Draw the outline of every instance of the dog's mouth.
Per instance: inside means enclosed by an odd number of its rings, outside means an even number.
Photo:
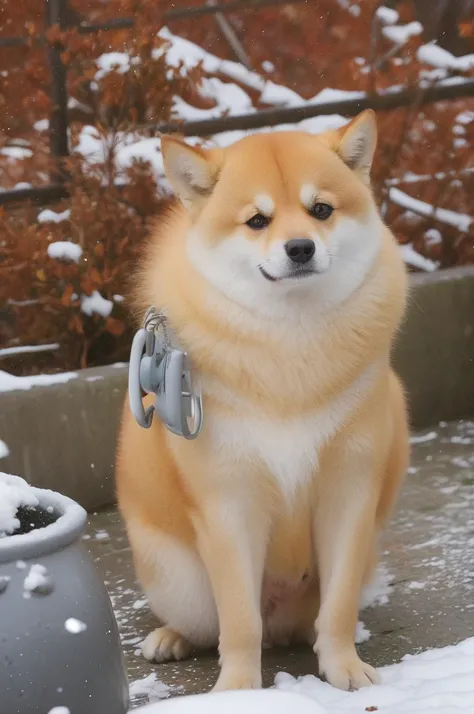
[[[267,272],[263,267],[264,266],[258,265],[259,269],[264,278],[271,282],[277,282],[283,280],[294,279],[299,280],[308,277],[317,273],[318,272],[314,269],[307,268],[294,270],[282,276],[274,276]]]

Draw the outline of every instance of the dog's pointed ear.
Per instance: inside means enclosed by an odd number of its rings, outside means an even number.
[[[198,147],[192,147],[179,138],[167,136],[162,136],[161,146],[165,173],[174,191],[185,207],[189,209],[197,202],[209,197],[218,179],[222,163],[222,151],[218,149],[205,150]]]
[[[370,172],[377,142],[377,128],[375,111],[367,110],[361,113],[348,124],[340,129],[338,133],[338,141],[335,148],[336,152],[348,167],[360,176],[364,183],[369,183],[370,179]]]

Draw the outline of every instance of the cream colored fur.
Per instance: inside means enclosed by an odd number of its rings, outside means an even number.
[[[137,426],[125,405],[117,458],[117,484],[120,507],[128,530],[138,577],[161,626],[150,634],[143,647],[143,656],[160,661],[187,657],[193,647],[219,646],[221,669],[217,690],[261,686],[261,646],[307,641],[318,655],[320,673],[339,688],[362,687],[378,680],[374,668],[359,659],[354,640],[361,589],[373,571],[378,534],[391,509],[407,465],[408,445],[405,405],[401,385],[390,368],[390,349],[406,303],[406,274],[393,237],[380,219],[370,188],[369,173],[377,136],[373,113],[365,112],[343,129],[316,137],[300,133],[277,133],[252,136],[224,150],[203,151],[171,138],[162,141],[165,170],[181,202],[156,228],[137,278],[137,307],[141,315],[151,303],[167,310],[172,328],[203,384],[204,430],[194,442],[170,434],[156,418],[150,431]],[[285,244],[295,238],[311,239],[316,249],[304,276],[286,253]],[[335,210],[323,221],[313,214],[314,203],[328,204]],[[246,223],[260,213],[264,224],[258,231]]]

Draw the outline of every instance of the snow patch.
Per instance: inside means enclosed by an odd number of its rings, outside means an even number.
[[[474,54],[465,55],[459,57],[455,56],[435,43],[429,43],[418,48],[417,53],[417,59],[422,62],[436,68],[441,68],[453,71],[468,71],[474,67]]]
[[[45,374],[19,377],[0,370],[0,392],[20,390],[27,390],[33,387],[46,386],[67,382],[77,377],[77,373],[73,372],[68,372],[53,374]]]
[[[317,104],[348,100],[349,99],[360,99],[366,96],[364,92],[356,91],[343,90],[331,88],[324,88],[307,103],[313,104]]]
[[[262,68],[265,72],[270,73],[275,71],[275,67],[273,63],[268,60],[266,60],[262,62]]]
[[[465,125],[471,123],[474,119],[474,111],[464,111],[457,115],[455,120],[458,124],[462,124]]]
[[[436,271],[439,266],[439,263],[427,258],[423,256],[414,249],[411,243],[399,246],[399,248],[404,262],[412,266],[427,272],[431,272]]]
[[[68,618],[64,624],[65,628],[69,633],[74,634],[79,634],[87,629],[87,625],[83,622],[75,618]]]
[[[142,598],[135,601],[132,606],[134,610],[138,610],[143,608],[144,607],[148,604],[148,600],[146,598]]]
[[[30,570],[24,581],[23,585],[25,592],[29,594],[33,592],[40,594],[48,594],[52,589],[52,585],[50,577],[48,575],[46,567],[40,564],[35,564],[30,567]]]
[[[7,146],[0,149],[0,154],[14,161],[21,160],[26,158],[30,158],[33,154],[31,150],[27,148],[19,146]]]
[[[118,148],[116,155],[116,164],[119,169],[125,169],[131,167],[135,161],[146,161],[150,163],[156,178],[160,178],[164,176],[164,170],[163,161],[160,149],[161,145],[161,140],[157,138],[146,138]]]
[[[129,71],[131,64],[130,56],[126,53],[118,52],[110,52],[103,54],[96,59],[96,64],[99,68],[95,75],[97,81],[103,78],[107,74],[113,71],[123,74]]]
[[[468,232],[473,220],[470,216],[446,209],[442,208],[436,208],[425,202],[414,198],[403,192],[397,188],[392,187],[389,191],[389,199],[397,205],[412,211],[417,214],[455,227],[464,232]]]
[[[102,530],[98,530],[95,534],[94,538],[97,540],[104,540],[109,539],[110,536],[109,536],[108,532],[103,529]],[[93,463],[92,465],[91,463],[91,467],[94,467]]]
[[[0,459],[8,457],[10,453],[9,447],[7,445],[1,438],[0,441]]]
[[[384,25],[393,25],[397,23],[399,19],[399,14],[396,10],[383,6],[379,6],[376,11],[376,15],[380,22]]]
[[[438,435],[436,431],[431,431],[423,435],[415,435],[410,438],[410,444],[416,444],[425,443],[437,439]]]
[[[89,296],[83,295],[81,299],[81,311],[87,315],[91,316],[96,313],[106,319],[112,311],[114,305],[112,301],[106,299],[96,290]]]
[[[428,651],[414,656],[408,655],[403,658],[402,662],[378,669],[382,679],[382,684],[361,689],[355,692],[344,692],[336,689],[312,675],[305,675],[296,679],[286,673],[279,673],[275,679],[277,689],[288,692],[303,694],[313,699],[319,705],[321,714],[359,714],[365,711],[379,711],[385,714],[429,714],[439,712],[443,714],[468,714],[474,710],[474,638],[470,638],[456,645]]]
[[[145,698],[150,703],[168,698],[172,691],[171,687],[165,684],[157,678],[156,672],[152,672],[151,674],[141,679],[135,681],[130,684],[129,691],[131,698]]]
[[[393,576],[389,573],[384,565],[380,563],[375,572],[372,581],[364,588],[361,596],[360,607],[361,610],[378,605],[385,605],[389,602],[389,598],[393,588]]]
[[[419,22],[415,21],[404,25],[392,25],[383,27],[382,32],[385,37],[396,44],[400,45],[404,45],[411,37],[419,35],[423,32],[423,27]]]
[[[49,120],[47,119],[37,120],[33,125],[33,127],[36,131],[41,132],[47,131],[49,128]]]
[[[247,93],[240,87],[233,83],[228,83],[214,77],[203,78],[199,86],[200,94],[216,101],[218,111],[212,110],[205,110],[204,114],[211,118],[214,114],[221,115],[224,111],[236,114],[253,111],[253,105]],[[266,84],[273,85],[272,81]],[[175,96],[175,101],[179,98]]]
[[[50,344],[38,345],[28,345],[5,348],[0,349],[0,359],[7,357],[15,356],[20,354],[37,353],[37,352],[52,351],[59,349],[60,346],[59,343],[48,343]]]
[[[37,219],[39,223],[43,223],[50,222],[59,223],[70,219],[71,211],[72,210],[68,209],[62,212],[57,212],[50,209],[43,209],[38,215]]]
[[[27,482],[19,477],[0,472],[0,539],[11,534],[20,527],[20,522],[17,516],[17,512],[20,507],[34,508],[38,506],[39,502],[34,492]]]
[[[371,635],[371,631],[367,629],[363,621],[358,621],[356,626],[355,643],[358,644],[362,643],[370,639]]]
[[[438,245],[442,243],[442,235],[440,231],[434,228],[431,228],[426,231],[424,235],[426,244],[430,246]]]
[[[301,96],[291,89],[281,85],[279,85],[271,81],[267,81],[267,82],[260,98],[261,103],[277,106],[300,106],[305,103]]]
[[[55,259],[69,261],[78,263],[83,253],[82,247],[78,244],[68,241],[57,241],[48,245],[47,252],[48,257]]]

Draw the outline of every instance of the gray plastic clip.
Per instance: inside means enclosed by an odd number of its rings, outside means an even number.
[[[150,428],[155,410],[165,425],[170,431],[187,439],[194,439],[201,431],[203,418],[202,399],[199,383],[193,383],[189,361],[186,353],[173,346],[168,333],[165,314],[150,307],[145,317],[144,327],[137,332],[133,340],[130,357],[128,387],[130,408],[138,424],[145,428]],[[142,399],[142,392],[156,394],[156,402],[145,411]]]

